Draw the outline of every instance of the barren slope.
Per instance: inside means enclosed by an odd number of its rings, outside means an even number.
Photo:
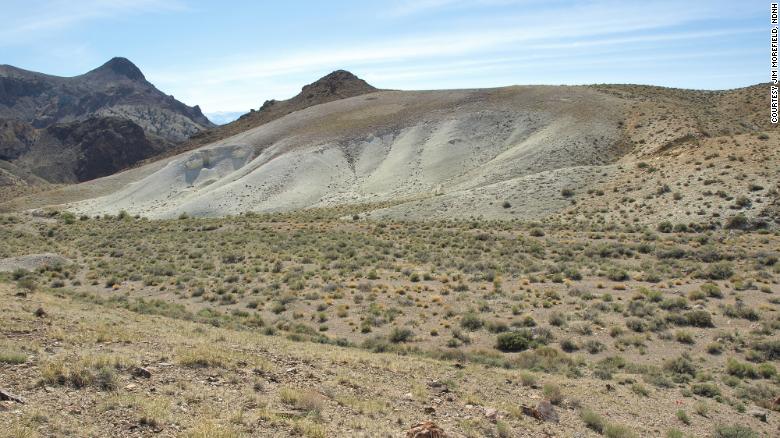
[[[584,87],[529,86],[476,90],[414,91],[381,91],[312,106],[192,151],[91,183],[88,189],[59,189],[55,195],[42,194],[3,207],[12,209],[78,201],[67,207],[83,214],[115,214],[123,210],[153,218],[176,217],[180,215],[211,216],[373,203],[382,207],[363,216],[411,219],[476,217],[532,220],[555,217],[583,222],[657,223],[666,220],[685,223],[719,224],[740,213],[761,226],[777,224],[779,165],[777,129],[760,116],[767,99],[763,85],[728,91],[700,91],[626,85],[605,85]]]
[[[80,203],[73,209],[90,214],[115,213],[122,210],[154,217],[170,217],[185,213],[193,215],[221,215],[252,211],[272,211],[340,204],[388,201],[473,189],[536,173],[575,166],[607,164],[621,157],[622,100],[582,87],[512,87],[499,89],[416,92],[385,91],[327,103],[299,111],[254,129],[171,159],[163,169],[109,196]]]

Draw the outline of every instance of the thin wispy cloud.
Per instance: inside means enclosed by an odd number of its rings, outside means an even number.
[[[540,10],[518,16],[501,27],[477,27],[432,33],[422,33],[364,42],[326,50],[299,50],[270,58],[261,54],[245,53],[240,56],[211,57],[205,62],[183,73],[177,68],[150,71],[148,76],[163,85],[172,87],[182,83],[198,84],[197,91],[184,96],[203,105],[231,109],[225,106],[245,102],[246,108],[256,107],[261,100],[255,95],[244,93],[242,97],[233,96],[233,90],[243,87],[259,88],[263,81],[311,73],[310,80],[335,68],[350,67],[371,80],[397,82],[401,80],[450,75],[456,72],[462,74],[501,69],[501,65],[517,67],[519,60],[535,59],[535,66],[545,59],[549,65],[558,64],[557,59],[565,59],[573,55],[560,50],[583,50],[606,46],[626,46],[623,58],[636,58],[635,48],[644,45],[726,37],[756,31],[750,28],[737,28],[702,31],[687,31],[681,30],[656,32],[729,11],[703,11],[694,7],[676,8],[671,14],[668,1],[642,7],[630,4],[622,6],[609,2],[600,1],[568,8],[569,15],[563,17],[557,8]],[[433,0],[417,4],[419,8],[454,7],[458,1]],[[290,82],[279,91],[295,93],[302,84]],[[621,56],[619,51],[608,59],[598,62],[613,62]],[[265,96],[284,99],[288,95]],[[460,65],[460,69],[453,71],[453,65]],[[610,15],[604,12],[611,7]]]
[[[187,6],[180,0],[83,0],[77,1],[55,0],[39,1],[12,2],[4,7],[5,22],[9,23],[0,30],[0,45],[27,44],[42,36],[71,28],[92,20],[103,20],[115,17],[124,17],[130,14],[138,14],[162,12],[182,11]]]
[[[77,2],[54,0],[23,2],[13,0],[4,10],[7,26],[0,30],[0,47],[12,55],[0,62],[14,64],[18,58],[45,73],[76,75],[116,55],[129,56],[160,89],[211,113],[246,111],[261,105],[264,100],[287,98],[297,93],[301,86],[337,68],[348,69],[379,87],[416,89],[493,86],[528,83],[647,82],[662,85],[716,88],[748,84],[731,79],[761,81],[757,66],[765,62],[754,49],[762,42],[765,8],[723,0],[702,3],[659,0],[632,2],[613,0],[343,0],[336,9],[317,2],[246,2],[227,8],[216,3],[191,0],[88,0]],[[116,23],[123,33],[103,40],[100,32],[113,31],[105,24]]]

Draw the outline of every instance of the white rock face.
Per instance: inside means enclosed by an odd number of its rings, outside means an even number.
[[[121,210],[153,218],[172,218],[184,213],[197,216],[219,216],[250,211],[270,212],[353,203],[396,202],[395,206],[374,212],[378,216],[417,218],[427,217],[514,216],[500,205],[504,200],[527,207],[520,214],[533,218],[566,205],[566,201],[553,194],[570,184],[583,184],[601,176],[619,156],[621,101],[584,87],[536,87],[418,92],[384,91],[314,106],[202,148],[168,159],[164,166],[154,162],[154,170],[134,172],[140,176],[122,188],[105,196],[69,205],[70,210],[88,214],[115,214]],[[105,178],[105,184],[127,175]]]

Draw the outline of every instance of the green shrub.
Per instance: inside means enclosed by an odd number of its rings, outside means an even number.
[[[710,265],[705,274],[705,277],[712,280],[724,280],[728,279],[732,277],[734,272],[732,265],[728,262],[718,262]]]
[[[678,429],[674,428],[667,430],[666,437],[669,438],[684,438],[684,436],[683,432]]]
[[[714,431],[713,438],[760,438],[759,434],[746,426],[738,425],[727,426],[723,425],[718,425]]]
[[[483,326],[484,322],[479,316],[474,313],[466,313],[462,318],[460,322],[461,327],[468,330],[473,331],[479,330]]]
[[[546,383],[543,387],[543,394],[545,398],[549,400],[552,404],[559,405],[563,401],[564,397],[561,390],[559,386],[553,383]]]
[[[671,233],[673,230],[673,225],[671,222],[667,221],[662,221],[664,222],[659,223],[657,227],[657,230],[662,233]]]
[[[609,438],[638,438],[638,435],[630,427],[622,425],[616,424],[607,424],[604,428],[604,435]]]
[[[714,327],[710,313],[705,310],[696,310],[688,312],[684,315],[686,321],[688,325],[696,327],[708,328],[709,327]]]
[[[680,409],[676,411],[676,416],[678,420],[687,425],[690,425],[691,421],[687,414],[684,410]]]
[[[393,343],[398,343],[410,341],[413,338],[414,334],[410,329],[405,328],[401,328],[395,327],[390,333],[388,337],[389,341]]]
[[[758,372],[761,377],[766,378],[771,378],[777,376],[777,370],[775,366],[769,363],[763,363],[758,366]]]
[[[680,330],[682,331],[677,331],[675,334],[675,338],[678,342],[686,344],[694,344],[695,342],[693,338],[693,336],[690,332],[684,331]]]
[[[500,334],[497,338],[496,348],[501,351],[506,352],[517,352],[527,350],[532,344],[532,336],[528,330],[519,330],[517,331],[513,331]]]
[[[721,394],[719,388],[715,384],[711,383],[696,383],[692,385],[691,389],[694,394],[706,397],[713,398],[718,396]]]
[[[683,355],[675,359],[667,360],[664,364],[664,370],[665,370],[673,375],[676,381],[681,382],[687,381],[693,378],[696,373],[696,367],[688,356]]]
[[[600,415],[589,409],[583,409],[580,414],[581,418],[587,427],[599,433],[603,433],[605,425],[605,421]]]
[[[760,377],[757,371],[751,364],[739,362],[739,361],[732,357],[728,358],[726,366],[726,372],[730,375],[742,378],[749,378],[754,379]]]

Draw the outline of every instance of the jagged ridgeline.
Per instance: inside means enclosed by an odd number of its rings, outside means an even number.
[[[165,152],[194,134],[214,126],[202,113],[198,106],[190,107],[156,89],[133,63],[124,58],[114,58],[103,65],[82,75],[71,77],[60,77],[29,71],[6,65],[0,66],[0,159],[5,162],[0,168],[0,184],[39,184],[43,182],[68,183],[83,181],[112,174],[144,159]]]

